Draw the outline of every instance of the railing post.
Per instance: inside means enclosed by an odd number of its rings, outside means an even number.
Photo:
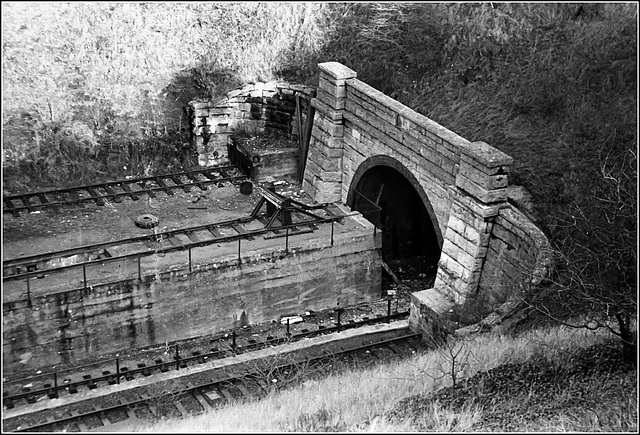
[[[176,370],[179,370],[180,366],[179,355],[179,350],[178,343],[176,343],[176,356],[175,354],[176,362]]]
[[[290,335],[290,320],[291,319],[287,318],[287,337],[290,337],[291,333]]]
[[[192,270],[192,251],[190,246],[188,249],[189,267],[189,271],[191,274]]]
[[[340,320],[342,310],[343,309],[339,308],[337,310],[337,332],[340,332],[341,321]]]
[[[83,284],[84,284],[83,288],[87,288],[86,268],[86,264],[84,263],[82,264],[83,274]]]
[[[138,277],[138,280],[141,281],[142,281],[141,270],[141,255],[138,255],[137,258]]]
[[[286,241],[285,248],[285,254],[288,255],[289,239],[289,228],[287,225],[286,229],[286,233],[285,240]]]
[[[331,223],[331,247],[335,246],[334,245],[334,226],[335,220],[332,220]]]
[[[116,383],[119,384],[120,384],[120,369],[119,358],[116,358]]]
[[[55,372],[53,373],[54,379],[54,393],[55,397],[58,397],[58,385],[57,376],[57,372]]]
[[[387,317],[387,323],[390,323],[391,307],[391,297],[388,296],[387,299],[388,304]]]
[[[238,265],[240,265],[241,261],[241,238],[238,238]]]
[[[28,305],[30,309],[32,306],[31,298],[30,293],[30,280],[28,276],[27,276],[26,280],[27,288],[27,293]]]

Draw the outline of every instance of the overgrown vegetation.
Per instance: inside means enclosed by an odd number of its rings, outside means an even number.
[[[450,349],[465,349],[458,357],[465,374],[453,388],[451,375],[451,356],[439,350],[421,353],[405,360],[341,372],[322,378],[312,378],[290,389],[281,390],[262,399],[246,403],[228,405],[204,415],[177,421],[167,421],[149,426],[145,423],[130,429],[142,432],[337,432],[406,432],[517,431],[538,432],[581,431],[631,432],[637,429],[637,390],[636,369],[623,364],[620,349],[606,330],[590,331],[561,327],[531,330],[512,337],[491,333],[449,343]],[[442,373],[446,376],[426,376],[425,373],[434,374]]]
[[[484,141],[514,157],[510,183],[524,185],[533,195],[538,222],[558,250],[557,273],[547,294],[531,296],[531,308],[555,319],[585,314],[588,321],[578,326],[613,327],[621,338],[627,355],[635,360],[636,334],[629,329],[637,312],[637,6],[632,4],[467,3],[459,4],[352,4],[343,7],[345,19],[351,22],[325,49],[326,57],[341,62],[358,72],[359,78],[468,139]]]
[[[534,197],[536,219],[557,249],[558,261],[553,282],[545,295],[531,295],[530,306],[545,316],[581,328],[607,329],[621,338],[626,359],[636,360],[637,269],[637,5],[633,3],[288,3],[3,3],[3,191],[9,193],[175,170],[196,164],[182,107],[195,98],[217,99],[227,91],[248,82],[281,79],[315,85],[317,62],[338,61],[357,71],[359,78],[471,141],[482,140],[514,157],[510,182],[525,186]],[[448,414],[433,405],[426,430],[461,430],[477,421],[476,407]],[[311,422],[320,420],[339,428],[342,423],[329,408],[315,407],[288,428],[317,429]],[[572,423],[550,421],[537,430],[583,430],[574,416],[566,416]],[[376,415],[357,417],[376,430],[390,430],[406,426],[376,426]]]
[[[275,80],[280,70],[296,71],[295,65],[308,64],[332,27],[327,17],[328,6],[317,3],[272,4],[268,3],[38,3],[2,2],[3,59],[3,147],[4,191],[9,193],[85,183],[147,172],[165,172],[195,165],[184,107],[189,101],[200,98],[217,100],[226,92],[248,82]]]

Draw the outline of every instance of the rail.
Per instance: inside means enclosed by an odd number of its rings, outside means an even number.
[[[238,174],[235,165],[217,165],[195,170],[129,179],[122,179],[104,183],[41,191],[26,194],[3,196],[3,213],[10,213],[15,217],[20,216],[20,212],[73,205],[83,207],[85,203],[95,203],[100,206],[105,205],[105,199],[119,203],[125,198],[139,200],[141,195],[146,195],[154,199],[156,192],[163,192],[169,195],[174,195],[174,190],[182,190],[189,193],[193,187],[208,191],[208,186],[223,183],[235,183],[246,179],[245,174]],[[184,182],[183,178],[189,180]]]
[[[237,345],[236,327],[225,337],[221,336],[210,342],[227,340],[231,341],[225,350],[213,347],[206,353],[195,352],[190,356],[180,355],[181,342],[175,342],[171,344],[173,348],[171,353],[173,361],[165,361],[157,357],[152,364],[138,363],[136,368],[130,368],[122,365],[122,359],[118,357],[71,368],[3,382],[3,401],[6,408],[11,409],[15,407],[16,403],[23,400],[27,403],[35,403],[40,397],[57,398],[62,390],[75,395],[79,387],[84,386],[89,389],[95,389],[98,382],[105,382],[109,385],[119,384],[123,380],[132,380],[137,373],[147,377],[154,373],[164,373],[170,370],[186,369],[189,364],[201,364],[211,359],[217,359],[266,348],[325,334],[335,333],[368,325],[393,321],[409,317],[409,311],[392,312],[391,303],[394,298],[388,297],[382,300],[387,302],[387,315],[355,321],[351,320],[345,323],[340,320],[345,308],[335,309],[336,319],[333,326],[320,325],[316,330],[305,330],[296,334],[291,334],[289,321],[282,325],[283,333],[280,337],[271,337],[263,342],[255,341],[244,346]],[[73,374],[84,373],[81,380],[69,381]],[[85,372],[92,370],[101,370],[101,375],[95,377]],[[25,385],[32,385],[37,382],[43,386],[33,390]],[[9,393],[20,389],[19,393]],[[107,368],[113,366],[113,372]],[[67,379],[61,384],[60,379]]]

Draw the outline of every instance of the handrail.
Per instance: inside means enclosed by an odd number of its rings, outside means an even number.
[[[250,230],[241,234],[231,235],[204,241],[186,243],[182,245],[156,249],[124,255],[120,256],[77,263],[70,265],[61,266],[54,268],[29,272],[3,277],[3,282],[15,281],[40,276],[44,274],[56,273],[65,270],[89,266],[97,264],[101,264],[154,255],[156,254],[176,252],[223,242],[228,242],[247,238],[269,233],[274,229],[281,230],[285,230],[305,225],[314,224],[328,223],[341,220],[346,216],[335,216],[331,217],[298,222],[274,228],[267,228],[255,230]],[[207,227],[213,227],[220,224],[211,224]],[[295,233],[290,234],[295,236]]]

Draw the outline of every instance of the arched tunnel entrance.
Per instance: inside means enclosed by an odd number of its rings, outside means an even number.
[[[429,287],[435,278],[442,245],[442,238],[433,217],[431,206],[422,188],[411,173],[396,160],[381,155],[367,160],[356,172],[349,194],[348,205],[354,210],[361,212],[363,216],[382,230],[382,259],[398,277],[419,280],[424,289]]]

